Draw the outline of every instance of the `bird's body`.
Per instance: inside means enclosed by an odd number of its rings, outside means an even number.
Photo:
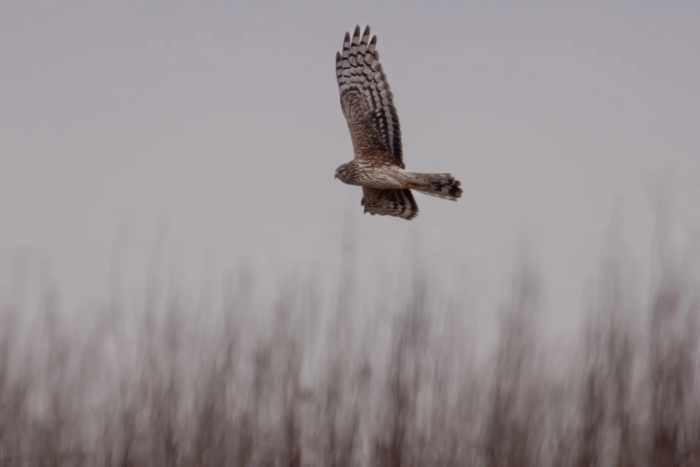
[[[339,178],[346,184],[379,189],[399,189],[406,188],[411,181],[410,177],[406,176],[403,170],[396,165],[385,161],[379,160],[373,163],[360,158],[358,158],[342,166],[348,171],[342,177],[343,171],[339,171]]]
[[[342,109],[350,131],[355,159],[342,165],[336,171],[336,177],[347,184],[363,187],[362,203],[365,213],[394,216],[410,220],[418,216],[418,207],[411,193],[411,189],[433,196],[456,201],[462,194],[460,183],[449,174],[427,174],[406,172],[403,160],[400,125],[390,89],[376,51],[376,36],[369,40],[370,30],[368,25],[361,37],[358,25],[352,37],[346,32],[342,53],[336,55],[336,68]]]

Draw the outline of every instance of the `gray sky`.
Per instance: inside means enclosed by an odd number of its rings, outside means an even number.
[[[111,271],[118,270],[126,292],[142,287],[155,239],[162,238],[164,267],[181,271],[183,284],[198,284],[204,265],[215,271],[233,267],[242,259],[267,272],[284,271],[294,264],[334,265],[346,212],[355,223],[362,248],[360,265],[398,264],[413,235],[420,239],[437,275],[463,271],[474,289],[505,284],[521,238],[529,239],[546,280],[548,304],[578,303],[584,281],[593,275],[612,219],[617,219],[630,250],[642,263],[649,258],[656,196],[662,180],[670,190],[674,229],[681,243],[700,230],[700,9],[691,2],[642,2],[611,8],[589,3],[587,8],[503,1],[497,8],[451,1],[334,3],[150,2],[24,2],[0,3],[0,283],[5,291],[13,259],[19,251],[45,257],[66,297],[79,300],[107,295]],[[464,194],[458,204],[416,195],[422,213],[414,222],[362,215],[360,190],[333,180],[334,168],[353,157],[350,137],[340,108],[333,61],[346,31],[368,23],[378,38],[378,49],[400,116],[407,168],[413,171],[450,172],[463,181]]]

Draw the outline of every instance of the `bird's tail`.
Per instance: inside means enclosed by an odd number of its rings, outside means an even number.
[[[463,191],[460,186],[461,182],[453,178],[451,174],[437,174],[415,173],[405,172],[411,179],[412,183],[415,184],[411,188],[422,193],[444,199],[455,201],[461,197]]]

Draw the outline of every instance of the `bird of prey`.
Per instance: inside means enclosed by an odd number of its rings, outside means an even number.
[[[361,202],[365,213],[399,217],[408,220],[415,218],[419,211],[411,190],[449,200],[456,201],[462,194],[460,182],[447,173],[435,174],[406,172],[403,160],[400,124],[391,92],[376,49],[377,36],[370,37],[370,26],[362,33],[358,24],[352,37],[346,32],[342,51],[336,54],[336,71],[342,110],[348,125],[354,149],[354,159],[336,168],[335,177],[348,185],[362,186],[363,194]]]

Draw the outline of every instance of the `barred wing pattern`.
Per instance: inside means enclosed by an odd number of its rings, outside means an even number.
[[[390,162],[404,168],[400,126],[397,112],[393,103],[393,97],[376,50],[376,35],[370,39],[370,29],[368,25],[361,37],[359,24],[352,37],[346,32],[342,53],[336,54],[336,71],[340,94],[341,106],[349,127],[356,157],[366,159],[372,162]]]
[[[356,158],[369,162],[369,170],[379,170],[387,164],[394,164],[404,169],[400,124],[390,88],[382,68],[376,48],[377,37],[373,36],[370,41],[370,26],[361,34],[359,24],[355,29],[352,37],[346,32],[342,51],[336,54],[336,71],[340,94],[341,106],[349,128]],[[417,216],[419,210],[410,189],[379,189],[363,187],[363,197],[361,201],[365,213],[393,216],[409,220]]]
[[[366,213],[399,217],[408,220],[415,218],[418,214],[419,210],[412,193],[410,189],[379,189],[363,187],[363,197],[361,203],[364,207]]]

